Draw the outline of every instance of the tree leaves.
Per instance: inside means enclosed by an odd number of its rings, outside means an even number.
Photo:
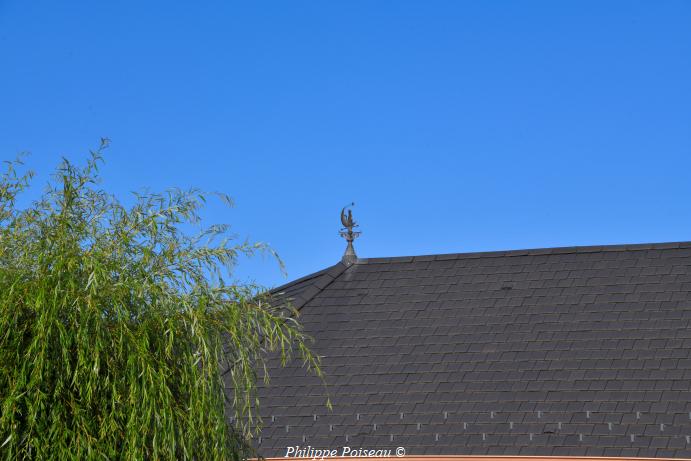
[[[226,225],[212,225],[190,236],[186,230],[201,223],[200,212],[208,197],[198,190],[171,189],[162,194],[141,193],[128,209],[98,187],[98,169],[109,141],[103,140],[81,169],[64,158],[44,195],[27,209],[16,209],[16,196],[28,187],[31,174],[18,175],[19,162],[10,162],[0,181],[0,424],[0,459],[240,459],[253,455],[249,442],[257,427],[257,371],[264,369],[267,353],[277,352],[285,363],[296,353],[310,371],[320,375],[319,360],[307,346],[308,340],[286,306],[274,306],[261,287],[232,284],[232,269],[241,255],[275,254],[267,245],[236,241]],[[229,206],[233,203],[228,196],[213,193]],[[224,376],[231,387],[226,393]]]

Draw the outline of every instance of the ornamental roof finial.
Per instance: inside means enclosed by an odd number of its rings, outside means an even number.
[[[342,258],[342,262],[347,265],[351,265],[357,261],[357,256],[354,249],[353,244],[354,239],[358,237],[362,232],[353,231],[353,228],[359,227],[356,221],[353,220],[351,207],[356,203],[352,203],[344,207],[341,212],[341,222],[344,226],[339,233],[343,237],[347,240],[347,246],[345,252]],[[347,214],[345,213],[347,208]]]

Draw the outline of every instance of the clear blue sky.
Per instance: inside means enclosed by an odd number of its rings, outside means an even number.
[[[207,222],[230,222],[240,235],[270,243],[284,259],[291,279],[338,262],[346,244],[338,237],[340,207],[353,200],[363,235],[355,244],[360,257],[426,254],[555,246],[691,240],[691,1],[396,1],[153,2],[73,2],[0,0],[0,151],[4,160],[30,150],[29,165],[38,172],[37,186],[43,185],[62,154],[80,162],[103,135],[113,140],[103,172],[105,188],[122,196],[133,190],[193,186],[226,192],[236,199],[237,209],[210,207]],[[237,276],[272,286],[287,281],[270,261],[243,262]]]

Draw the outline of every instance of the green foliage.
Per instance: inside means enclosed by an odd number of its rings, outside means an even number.
[[[225,226],[201,227],[199,212],[207,199],[197,190],[137,195],[135,205],[126,207],[97,187],[98,169],[106,140],[81,169],[64,159],[42,198],[25,209],[17,209],[15,197],[29,186],[31,174],[19,175],[15,167],[22,162],[10,162],[0,184],[0,446],[0,459],[182,459],[211,460],[243,459],[253,454],[248,444],[257,424],[257,373],[273,350],[285,361],[298,354],[308,369],[320,376],[318,358],[307,348],[307,338],[287,307],[271,306],[259,287],[227,283],[238,257],[271,250],[260,244],[236,243]],[[198,226],[200,234],[188,232]],[[224,377],[229,389],[224,393]]]

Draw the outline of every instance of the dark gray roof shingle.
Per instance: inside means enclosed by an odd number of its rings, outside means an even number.
[[[271,385],[261,389],[260,398],[265,426],[258,449],[263,456],[283,456],[287,446],[392,448],[403,446],[410,455],[481,454],[691,457],[691,243],[562,248],[359,260],[350,267],[340,264],[280,288],[283,296],[293,298],[306,331],[315,338],[314,350],[321,355],[333,411],[326,409],[325,386],[294,363],[283,369],[276,362],[270,369]]]

